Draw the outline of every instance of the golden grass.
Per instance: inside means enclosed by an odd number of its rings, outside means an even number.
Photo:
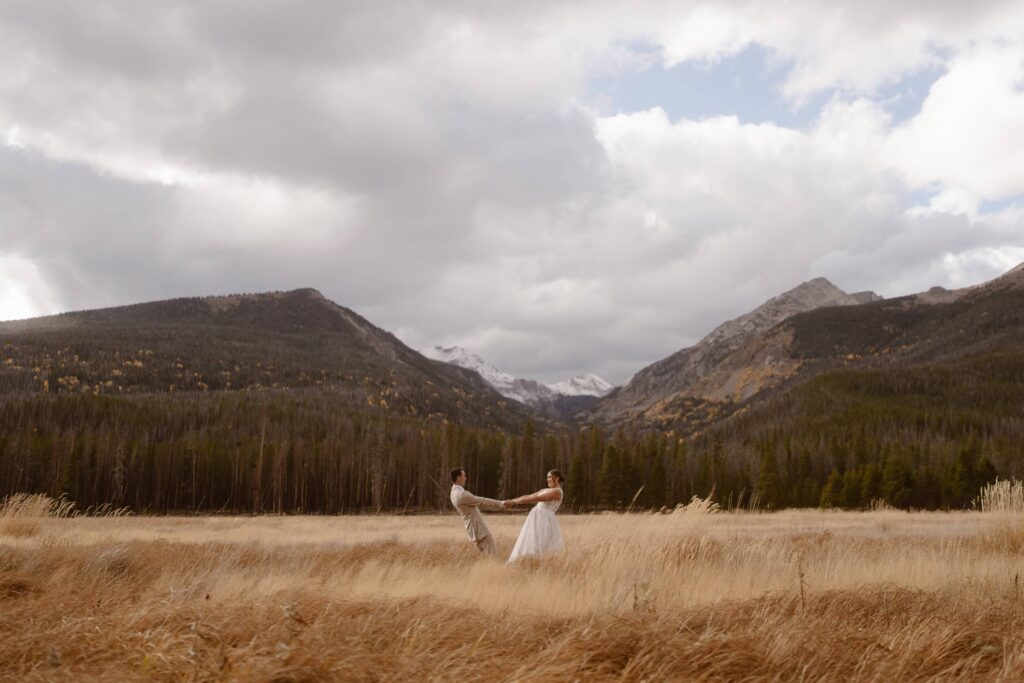
[[[118,517],[130,515],[128,508],[113,508],[108,505],[82,511],[76,509],[74,503],[63,498],[55,500],[44,494],[15,493],[0,500],[0,536],[27,537],[36,535],[42,527],[42,522],[47,519],[75,517],[84,515],[100,517]]]
[[[1007,512],[1020,513],[1024,512],[1024,482],[1014,478],[1010,480],[997,480],[982,487],[979,497],[975,501],[975,506],[985,512]]]
[[[43,494],[32,494],[18,493],[7,497],[0,501],[0,536],[7,536],[23,538],[36,535],[41,528],[43,519],[67,517],[74,506],[64,500],[54,500]]]
[[[786,511],[769,514],[710,514],[695,505],[672,514],[559,516],[569,550],[563,556],[509,566],[477,555],[456,515],[431,517],[38,518],[39,530],[32,536],[0,536],[0,678],[7,680],[539,680],[1018,680],[1024,677],[1024,588],[1021,583],[1024,522],[1010,514]],[[488,515],[503,558],[510,550],[523,515]]]

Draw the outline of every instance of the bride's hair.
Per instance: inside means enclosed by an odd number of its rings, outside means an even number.
[[[557,469],[552,469],[548,473],[556,478],[559,484],[565,484],[565,478],[561,471]]]

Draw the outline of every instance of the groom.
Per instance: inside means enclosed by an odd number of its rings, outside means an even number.
[[[450,474],[453,484],[450,495],[451,502],[458,512],[462,515],[469,540],[474,542],[482,553],[493,555],[497,552],[492,536],[480,513],[480,508],[488,510],[499,510],[504,509],[504,501],[496,500],[477,496],[465,490],[466,478],[465,468],[458,467],[451,470]]]

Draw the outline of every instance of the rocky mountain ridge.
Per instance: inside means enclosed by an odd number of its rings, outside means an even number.
[[[802,312],[830,306],[854,306],[882,299],[873,292],[846,293],[824,278],[815,278],[770,299],[750,312],[721,324],[698,342],[644,368],[635,374],[628,384],[613,391],[596,406],[596,418],[612,419],[643,414],[675,395],[683,395],[711,401],[741,400],[755,393],[765,376],[787,376],[793,369],[792,362],[770,363],[752,373],[722,372],[722,363],[731,354],[787,318]]]
[[[880,366],[901,367],[909,363],[936,362],[1015,346],[1024,334],[1024,263],[993,280],[957,290],[934,288],[922,293],[886,300],[869,292],[849,296],[824,279],[813,280],[772,299],[750,313],[723,324],[698,343],[640,371],[629,384],[611,393],[592,408],[592,418],[600,422],[630,422],[690,430],[712,424],[757,397],[833,369],[860,369]]]

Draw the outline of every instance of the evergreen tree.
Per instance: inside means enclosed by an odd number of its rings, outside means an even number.
[[[830,474],[826,483],[820,494],[820,507],[825,508],[842,507],[843,502],[842,498],[843,476],[837,469],[833,469]]]
[[[688,502],[693,494],[689,471],[689,462],[687,454],[687,444],[685,440],[672,435],[673,446],[672,451],[672,473],[669,502],[674,505],[679,503]]]
[[[821,495],[821,486],[818,481],[814,479],[810,453],[807,448],[801,447],[797,459],[797,471],[796,478],[798,482],[796,489],[794,504],[801,507],[812,507],[820,505]]]
[[[914,479],[913,475],[905,461],[897,455],[892,455],[886,461],[882,476],[882,491],[885,501],[892,506],[903,508],[909,504],[913,491]]]
[[[667,476],[664,456],[659,447],[651,454],[652,460],[649,467],[649,472],[646,482],[647,487],[645,491],[649,508],[660,508],[666,505],[667,501],[666,495],[667,487],[666,483]]]
[[[863,505],[869,505],[874,501],[882,497],[882,473],[876,465],[872,463],[865,466],[863,473],[863,477],[861,483],[860,499]]]
[[[589,502],[586,498],[587,485],[585,477],[585,471],[581,454],[577,453],[572,461],[567,481],[565,485],[565,492],[566,500],[573,506],[585,507]]]
[[[623,457],[618,448],[613,442],[606,446],[599,476],[599,499],[601,504],[608,507],[614,507],[622,504],[622,492],[626,485],[623,480]]]
[[[638,494],[642,494],[646,489],[645,483],[641,481],[640,470],[634,460],[639,454],[635,448],[621,450],[619,459],[621,471],[618,499],[626,506],[631,505]]]
[[[862,503],[861,496],[863,480],[862,470],[858,469],[849,469],[843,476],[843,480],[841,498],[842,507],[849,509],[855,509],[861,507]]]
[[[767,441],[761,444],[761,462],[756,487],[756,494],[760,505],[768,509],[777,508],[779,496],[780,498],[778,469],[774,452],[774,446],[771,442]]]

